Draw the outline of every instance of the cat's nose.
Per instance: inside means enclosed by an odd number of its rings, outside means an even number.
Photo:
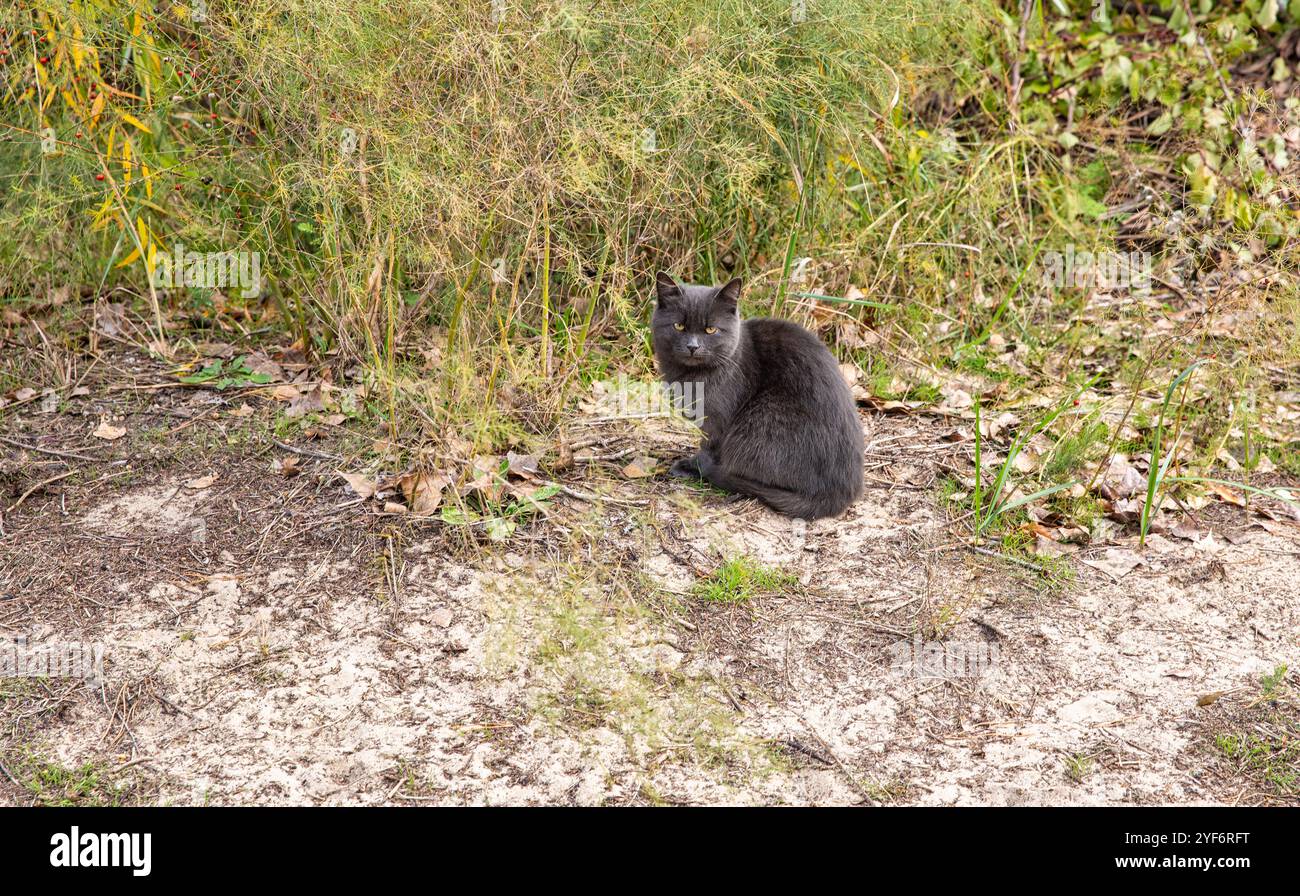
[[[699,342],[687,342],[687,347],[692,355],[696,353],[700,347]]]

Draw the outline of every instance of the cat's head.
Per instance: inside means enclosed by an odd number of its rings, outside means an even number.
[[[682,366],[704,368],[713,366],[733,355],[739,341],[741,322],[738,311],[741,282],[738,277],[719,287],[684,284],[678,284],[672,276],[660,271],[656,276],[657,303],[652,322],[652,330],[655,353],[662,358],[669,358]]]

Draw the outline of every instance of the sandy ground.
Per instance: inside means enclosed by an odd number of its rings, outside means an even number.
[[[1139,553],[1128,536],[1066,554],[1055,582],[1019,563],[970,549],[954,536],[933,484],[969,452],[941,423],[864,413],[869,483],[864,499],[843,518],[806,525],[662,478],[622,478],[617,462],[576,467],[549,514],[500,544],[360,508],[329,461],[306,457],[296,479],[273,475],[267,448],[191,456],[166,443],[77,485],[41,491],[5,517],[0,550],[0,631],[36,642],[102,642],[107,676],[100,687],[60,678],[8,689],[2,707],[0,801],[32,802],[26,776],[39,765],[99,769],[107,800],[173,804],[1038,804],[1296,803],[1296,799],[1215,752],[1216,736],[1269,723],[1258,682],[1281,665],[1300,667],[1300,526],[1212,506],[1188,537],[1157,536]],[[691,591],[699,576],[738,555],[787,572],[793,579],[775,592],[738,604],[707,605]],[[579,425],[664,460],[686,445],[681,432],[579,420]],[[185,487],[212,470],[214,485]]]

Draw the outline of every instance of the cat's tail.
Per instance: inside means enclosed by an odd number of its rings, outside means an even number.
[[[744,479],[739,490],[754,496],[781,514],[800,519],[811,520],[840,515],[853,501],[853,496],[848,494],[818,494],[810,495],[786,489],[769,486]]]
[[[738,473],[729,471],[718,464],[710,452],[702,450],[693,458],[701,476],[723,490],[749,495],[757,498],[778,512],[787,516],[808,520],[840,515],[860,496],[861,487],[859,478],[857,488],[826,488],[811,494],[760,482]]]

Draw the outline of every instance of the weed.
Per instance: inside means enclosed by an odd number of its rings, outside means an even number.
[[[761,596],[778,592],[797,584],[797,578],[778,570],[762,566],[743,556],[726,561],[707,577],[695,583],[691,593],[707,603],[724,604],[742,604]]]
[[[1065,773],[1070,780],[1076,783],[1080,783],[1091,774],[1094,768],[1094,761],[1092,757],[1082,753],[1078,753],[1064,759]]]

